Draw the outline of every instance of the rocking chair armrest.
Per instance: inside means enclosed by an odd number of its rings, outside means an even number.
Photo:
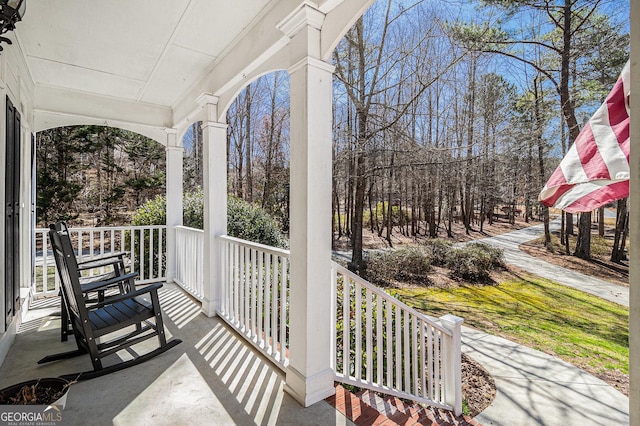
[[[130,255],[130,252],[126,251],[121,251],[123,252],[118,252],[108,253],[90,258],[91,259],[78,259],[77,262],[78,266],[80,267],[87,264],[92,264],[95,262],[109,262],[104,264],[109,264],[113,263],[117,261],[124,261],[124,257]]]
[[[105,280],[101,281],[97,281],[89,283],[83,285],[82,288],[84,292],[95,291],[108,288],[120,283],[133,279],[139,275],[137,272],[133,272],[127,274],[115,277]]]
[[[157,290],[164,285],[161,283],[156,283],[144,287],[140,289],[127,293],[109,298],[102,302],[93,305],[88,309],[92,310],[100,308],[105,306],[134,298],[148,293],[157,292]]]
[[[95,260],[90,261],[82,264],[78,264],[77,271],[82,271],[104,267],[110,266],[121,265],[124,267],[124,263],[122,259],[114,258],[115,259]]]

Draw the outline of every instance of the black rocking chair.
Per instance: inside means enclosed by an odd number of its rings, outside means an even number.
[[[158,289],[162,287],[161,283],[151,285],[110,297],[91,305],[86,304],[86,291],[99,291],[113,285],[130,280],[129,274],[117,276],[102,282],[97,281],[83,286],[80,282],[80,274],[76,258],[65,230],[51,229],[49,233],[62,286],[62,298],[69,316],[78,350],[47,356],[37,362],[40,364],[73,357],[84,354],[90,354],[93,367],[93,371],[64,375],[68,379],[84,380],[97,377],[142,363],[162,353],[180,343],[179,338],[166,341],[158,294]],[[101,364],[103,358],[153,337],[158,337],[159,348],[133,359],[105,367]]]
[[[80,256],[76,257],[77,266],[81,288],[85,296],[85,301],[87,304],[104,301],[105,297],[105,292],[118,286],[119,294],[123,294],[135,289],[135,278],[139,275],[136,273],[131,273],[127,274],[125,257],[128,257],[128,252],[114,252],[83,260]],[[71,333],[68,313],[61,289],[60,293],[61,299],[61,341],[67,341],[68,337]],[[69,247],[72,245],[68,228],[65,222],[58,222],[55,224],[50,225],[50,229],[58,232],[61,238],[68,240]],[[82,272],[95,270],[100,269],[102,273],[96,275],[82,276]],[[92,293],[96,293],[96,297],[91,298]]]

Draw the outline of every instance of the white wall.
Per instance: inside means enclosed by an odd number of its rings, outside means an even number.
[[[33,111],[33,84],[18,43],[11,45],[2,44],[3,50],[0,55],[0,179],[4,180],[6,157],[6,142],[5,138],[6,120],[6,96],[8,96],[21,115],[21,189],[20,198],[21,212],[20,229],[22,237],[20,246],[21,270],[21,287],[29,287],[31,283],[30,271],[31,241],[30,219],[31,179],[30,167],[31,157],[31,134]],[[20,315],[16,315],[7,333],[2,333],[6,327],[4,310],[5,302],[4,261],[0,261],[0,364],[13,340],[16,330],[19,325]],[[4,246],[5,230],[5,189],[4,184],[0,184],[0,248],[0,259],[5,259],[6,255]]]

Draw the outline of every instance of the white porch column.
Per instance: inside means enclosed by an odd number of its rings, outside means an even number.
[[[203,135],[203,164],[204,218],[204,294],[202,304],[202,312],[209,317],[215,316],[220,300],[221,278],[221,257],[216,236],[227,234],[227,143],[227,124],[218,122],[217,97],[210,95],[202,95],[198,101],[205,110],[207,119],[202,123]]]
[[[175,227],[183,224],[183,149],[181,141],[177,141],[177,129],[167,128],[166,161],[166,223],[167,227],[166,234],[166,278],[167,282],[172,282],[176,276],[176,236]]]
[[[331,231],[332,145],[332,74],[335,68],[319,59],[319,30],[324,16],[308,5],[303,5],[296,15],[281,27],[291,29],[292,45],[302,59],[290,68],[290,197],[291,201],[290,218],[290,246],[291,250],[290,285],[289,357],[290,361],[286,375],[286,389],[301,405],[308,406],[335,393],[331,355],[334,344],[332,329],[333,320],[331,282]]]

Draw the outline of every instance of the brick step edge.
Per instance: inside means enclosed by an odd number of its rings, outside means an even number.
[[[362,391],[355,395],[336,383],[336,394],[326,399],[329,404],[333,406],[346,417],[357,425],[383,425],[387,426],[398,425],[407,426],[412,425],[435,426],[482,426],[480,423],[466,416],[454,417],[452,413],[446,410],[432,409],[426,408],[417,404],[407,404],[397,398],[390,396],[381,396],[371,391]]]

